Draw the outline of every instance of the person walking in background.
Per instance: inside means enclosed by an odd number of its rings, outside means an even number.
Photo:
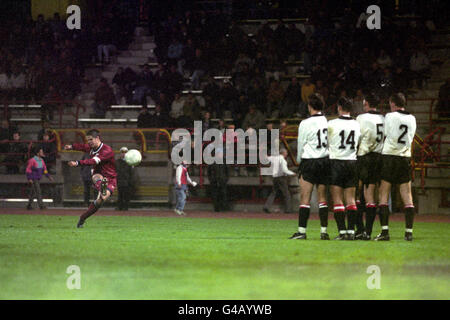
[[[182,161],[182,163],[177,167],[176,172],[176,179],[175,183],[176,187],[176,203],[175,212],[179,215],[185,215],[184,210],[185,205],[187,196],[187,185],[190,184],[194,187],[198,184],[191,180],[188,173],[188,165],[186,161]]]
[[[128,147],[122,147],[120,150],[120,157],[116,163],[118,188],[118,205],[116,209],[122,211],[127,211],[129,206],[129,202],[131,198],[133,188],[134,174],[134,168],[126,163],[124,159],[125,155],[128,151]]]
[[[287,176],[292,176],[297,175],[288,169],[287,164],[286,158],[288,154],[286,149],[281,149],[279,155],[273,156],[269,156],[268,159],[270,161],[272,169],[273,185],[273,189],[266,202],[263,209],[265,213],[270,213],[270,208],[272,205],[278,192],[282,194],[284,202],[284,212],[289,214],[292,210],[291,205],[291,197],[289,191]]]
[[[215,212],[225,211],[229,209],[227,198],[227,185],[229,176],[228,167],[225,163],[220,164],[214,163],[208,166],[208,174],[209,184]],[[219,157],[223,159],[223,149],[216,149],[216,157]]]
[[[84,194],[84,205],[89,206],[91,198],[91,193],[92,187],[91,189],[92,183],[92,169],[88,166],[82,166],[80,169],[80,174],[83,182]],[[89,153],[85,153],[82,158],[82,160],[86,160],[91,158],[90,157]]]
[[[28,210],[32,210],[32,203],[36,197],[39,206],[41,210],[47,209],[46,208],[43,203],[40,186],[40,180],[44,173],[51,182],[53,179],[49,174],[45,163],[43,159],[44,155],[44,150],[40,147],[34,147],[32,151],[33,157],[28,160],[26,171],[26,176],[29,183],[29,200],[27,208]]]

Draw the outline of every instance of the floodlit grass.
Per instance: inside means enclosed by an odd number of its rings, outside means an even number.
[[[391,242],[357,241],[320,241],[318,220],[309,222],[308,241],[286,240],[296,229],[296,221],[252,219],[220,219],[93,216],[82,230],[75,229],[77,217],[33,215],[0,215],[0,299],[387,299],[450,299],[450,278],[449,223],[415,223],[414,242],[403,241],[403,223],[391,223]],[[65,284],[69,276],[66,271],[70,265],[78,265],[81,271],[81,290],[69,290]],[[368,290],[366,283],[370,275],[365,272],[370,265],[378,265],[381,271],[381,289]],[[336,235],[335,223],[331,219],[329,230],[332,237]]]

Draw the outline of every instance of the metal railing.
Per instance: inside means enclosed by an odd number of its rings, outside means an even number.
[[[76,100],[44,100],[39,102],[31,101],[4,101],[0,103],[0,108],[3,108],[3,115],[5,119],[10,119],[12,111],[17,111],[21,115],[36,116],[42,120],[47,112],[47,107],[49,112],[57,111],[58,127],[63,127],[63,115],[71,115],[76,129],[78,126],[78,120],[80,115],[80,111],[86,112],[86,107],[82,105]],[[68,111],[68,106],[71,110],[71,105],[75,107],[75,110]],[[20,122],[21,118],[12,119]],[[35,112],[25,112],[30,110]],[[39,110],[39,113],[34,111]]]

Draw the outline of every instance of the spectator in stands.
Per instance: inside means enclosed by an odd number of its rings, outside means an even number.
[[[201,109],[200,105],[194,95],[195,94],[189,93],[185,101],[183,109],[183,114],[185,119],[183,123],[188,124],[189,127],[193,127],[193,121],[198,120],[200,120],[201,116]]]
[[[132,100],[132,92],[135,88],[137,85],[138,80],[138,76],[132,68],[128,67],[124,70],[123,78],[125,94],[126,102],[131,104]]]
[[[218,123],[216,127],[219,131],[221,131],[222,134],[225,134],[225,131],[227,127],[225,123],[224,119],[219,119]]]
[[[133,103],[140,104],[145,104],[146,102],[146,96],[149,94],[153,84],[154,79],[153,77],[153,73],[152,73],[148,64],[145,64],[142,71],[138,76],[137,79],[137,86],[134,91],[133,98]]]
[[[83,188],[84,192],[83,193],[84,203],[85,205],[89,205],[91,198],[91,191],[95,189],[93,188],[92,187],[92,178],[91,167],[89,166],[80,166],[80,172],[81,178],[83,182]],[[82,158],[81,160],[86,160],[91,158],[89,153],[85,153]]]
[[[202,122],[202,128],[203,132],[204,132],[209,129],[212,128],[211,116],[210,112],[206,111],[203,113]]]
[[[390,57],[385,51],[386,50],[382,49],[381,48],[380,53],[376,61],[379,66],[383,69],[387,67],[391,67],[392,63],[392,61]]]
[[[265,112],[267,108],[266,109],[267,103],[267,96],[266,91],[264,87],[263,82],[257,79],[254,79],[251,83],[251,85],[247,93],[248,103],[251,104],[255,104],[260,111]]]
[[[306,116],[307,110],[308,98],[311,94],[315,92],[316,88],[314,84],[311,82],[311,78],[307,77],[303,82],[301,88],[301,98],[302,102],[301,106],[300,113],[304,118]]]
[[[249,110],[243,121],[242,126],[244,130],[247,130],[248,128],[252,128],[256,130],[261,129],[265,127],[265,118],[261,111],[258,110],[255,105],[250,105]]]
[[[12,99],[15,100],[23,101],[26,97],[25,96],[25,79],[26,81],[25,74],[24,74],[20,65],[16,63],[12,67],[12,73],[9,80],[10,82],[10,94]]]
[[[126,80],[124,71],[123,67],[119,67],[116,73],[113,78],[112,82],[114,91],[115,93],[116,101],[121,103],[122,104],[126,104],[127,98],[128,96],[126,88]]]
[[[164,86],[163,90],[160,90],[167,96],[169,100],[172,100],[176,93],[178,93],[182,91],[184,79],[182,75],[178,72],[176,66],[174,65],[170,65],[169,70],[163,74],[163,80]]]
[[[439,99],[436,110],[438,113],[439,117],[444,118],[450,118],[450,78],[447,78],[444,84],[440,87],[439,92]]]
[[[268,113],[271,114],[276,110],[278,115],[279,114],[282,104],[284,97],[284,91],[279,81],[275,80],[272,80],[269,87],[267,95],[267,99]]]
[[[393,75],[393,87],[395,92],[405,92],[409,86],[409,82],[408,77],[405,71],[406,70],[399,66],[397,66]]]
[[[50,85],[47,93],[43,98],[43,103],[41,109],[41,118],[44,120],[48,120],[52,121],[54,118],[54,112],[55,110],[59,111],[59,105],[62,104],[58,102],[62,101],[62,100],[61,96],[55,87],[56,86]]]
[[[21,142],[21,137],[20,132],[17,131],[13,133],[13,140],[9,143],[8,154],[5,158],[4,162],[5,160],[7,170],[7,174],[19,174],[19,167],[24,161],[26,157],[28,151],[27,147],[25,143]]]
[[[429,59],[427,55],[423,52],[418,50],[419,49],[414,49],[414,51],[410,59],[410,69],[412,73],[413,78],[416,82],[418,88],[422,90],[422,85],[423,81],[427,76],[430,71],[431,68]]]
[[[30,186],[29,195],[29,200],[27,208],[28,210],[32,210],[32,204],[35,197],[41,210],[47,209],[46,208],[43,203],[40,185],[40,180],[44,174],[51,182],[54,179],[49,175],[44,158],[44,151],[39,147],[34,147],[31,153],[33,157],[28,160],[26,171],[26,176]]]
[[[283,107],[281,111],[281,117],[290,117],[299,111],[299,107],[302,100],[302,88],[298,81],[296,77],[292,77],[289,86],[288,86],[284,95],[284,100]]]
[[[5,153],[7,153],[9,149],[9,140],[13,140],[13,133],[18,131],[17,127],[11,124],[10,123],[7,119],[3,119],[1,123],[0,134],[0,157],[1,157],[0,161],[6,156]]]
[[[205,73],[207,69],[207,67],[206,63],[203,58],[203,54],[201,49],[196,49],[195,52],[195,56],[188,64],[188,69],[192,71],[191,79],[192,83],[192,89],[196,90],[200,88],[200,82],[201,78]]]
[[[183,116],[183,110],[185,101],[181,96],[179,93],[177,93],[171,105],[171,109],[169,115],[170,116],[172,125],[175,127],[179,126],[179,123],[178,119]]]
[[[60,94],[64,97],[66,101],[69,100],[73,100],[77,94],[81,93],[81,86],[80,84],[81,82],[77,74],[74,73],[72,67],[68,65],[69,66],[66,66],[64,74],[60,77],[58,86],[59,90],[58,90]]]
[[[168,118],[168,112],[163,109],[160,104],[156,103],[154,110],[150,111],[151,118],[149,118],[149,124],[148,124],[150,128],[163,128],[167,127],[169,119]]]
[[[167,55],[168,59],[168,63],[177,66],[179,61],[181,60],[183,52],[183,45],[176,36],[175,38],[174,36],[171,43],[168,48],[168,53]]]
[[[216,117],[223,117],[224,112],[228,111],[232,112],[235,111],[239,100],[239,94],[238,90],[234,87],[229,79],[225,79],[224,84],[219,93],[219,97],[218,98],[219,102],[218,107],[216,110]]]
[[[100,81],[100,85],[95,94],[95,101],[93,105],[94,112],[96,117],[100,118],[104,118],[106,113],[110,108],[110,106],[116,104],[114,93],[112,89],[108,84],[107,80],[103,77]]]
[[[182,58],[178,61],[177,65],[179,73],[184,76],[184,67],[192,61],[195,57],[195,47],[193,43],[192,39],[188,38],[186,44],[183,48]]]
[[[128,148],[122,147],[120,150],[120,157],[116,162],[117,174],[118,196],[117,206],[116,210],[127,211],[129,207],[129,203],[131,198],[133,194],[135,169],[131,166],[126,163],[124,159],[125,155],[128,151]]]
[[[41,123],[41,129],[38,133],[37,136],[37,140],[39,141],[43,141],[43,138],[44,134],[49,133],[51,133],[51,126],[50,122],[46,120],[42,120]],[[50,136],[50,139],[53,139],[54,137],[54,135],[52,133]]]
[[[114,43],[112,35],[111,28],[107,26],[106,28],[102,28],[98,36],[97,42],[98,42],[97,48],[98,60],[100,63],[104,63],[109,64],[110,62],[110,56],[115,53],[116,50],[117,52],[117,48]]]
[[[410,69],[409,68],[409,62],[410,58],[407,57],[400,48],[396,48],[394,54],[392,58],[393,63],[391,64],[397,68],[401,68],[404,70]]]
[[[144,105],[141,110],[137,119],[137,127],[140,128],[149,128],[150,126],[152,116],[149,111],[149,108],[145,105]]]
[[[205,100],[206,109],[214,113],[216,109],[218,104],[217,99],[219,95],[220,89],[220,88],[215,81],[213,77],[209,76],[207,78],[207,83],[203,89],[203,96]]]
[[[44,152],[44,156],[43,158],[47,166],[48,171],[51,172],[53,167],[56,163],[56,155],[57,151],[56,142],[55,140],[52,141],[51,139],[53,135],[51,132],[52,131],[48,131],[44,133],[42,142],[40,146],[40,147]]]

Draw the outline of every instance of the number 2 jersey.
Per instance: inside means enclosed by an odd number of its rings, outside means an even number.
[[[297,163],[298,163],[303,159],[317,159],[327,157],[329,155],[327,147],[328,147],[327,133],[328,129],[328,122],[325,116],[319,113],[312,116],[302,121],[299,126],[298,133]]]
[[[360,137],[360,124],[350,116],[341,116],[328,122],[328,132],[329,154],[329,159],[344,160],[357,160],[357,149]]]
[[[359,156],[363,156],[372,152],[381,153],[383,148],[384,132],[384,116],[380,112],[374,111],[369,111],[369,112],[359,115],[356,119],[360,126],[361,130],[361,139],[358,150],[357,155]]]
[[[403,157],[411,157],[411,147],[416,131],[416,118],[408,112],[402,110],[385,114],[385,134],[386,138],[383,145],[382,154],[385,155],[391,155]]]

